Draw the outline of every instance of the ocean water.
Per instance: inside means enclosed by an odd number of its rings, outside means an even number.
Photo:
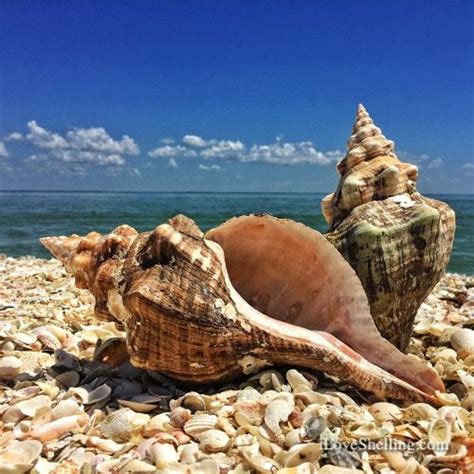
[[[39,237],[54,235],[84,234],[91,231],[108,232],[117,225],[126,223],[141,231],[151,229],[178,213],[182,213],[194,219],[203,230],[216,226],[232,216],[253,213],[269,213],[299,221],[322,232],[328,229],[320,210],[320,202],[324,194],[242,193],[114,193],[84,192],[0,192],[0,253],[12,256],[30,255],[49,258],[49,254],[38,241]],[[433,197],[446,202],[456,211],[457,227],[454,246],[448,271],[469,274],[474,274],[474,195],[442,195]]]

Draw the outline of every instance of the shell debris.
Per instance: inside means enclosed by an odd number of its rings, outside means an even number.
[[[93,302],[88,292],[76,288],[58,261],[29,258],[16,259],[0,256],[0,308],[0,424],[0,465],[3,472],[79,472],[238,473],[455,472],[456,466],[473,466],[474,411],[474,359],[472,348],[474,281],[472,277],[446,274],[421,306],[416,316],[415,329],[408,348],[409,353],[422,358],[436,370],[447,387],[442,406],[379,399],[321,375],[289,368],[257,367],[257,373],[233,384],[209,386],[193,391],[158,374],[135,368],[122,358],[113,357],[113,352],[126,335],[109,322],[99,321],[93,316]],[[105,348],[108,357],[97,360],[95,348],[111,340]],[[368,440],[390,447],[375,449],[363,445]],[[358,442],[361,448],[355,451],[347,446]]]

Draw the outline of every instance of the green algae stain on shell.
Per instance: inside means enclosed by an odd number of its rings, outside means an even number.
[[[399,348],[405,350],[409,341],[416,312],[423,301],[442,276],[449,261],[454,236],[455,224],[454,211],[444,203],[427,198],[416,192],[415,182],[408,178],[417,179],[412,167],[397,160],[391,141],[386,140],[363,107],[359,106],[348,153],[338,166],[341,175],[341,183],[335,193],[324,198],[322,204],[324,214],[331,228],[326,237],[341,253],[351,265],[361,280],[369,300],[374,321],[381,334]],[[371,136],[372,149],[376,149],[375,144],[379,139],[382,156],[364,148],[358,137]],[[379,180],[385,169],[394,167],[394,162],[401,173],[389,173],[393,181]],[[344,184],[357,178],[362,184],[359,189],[350,188],[350,196],[345,195],[348,189]],[[353,147],[357,148],[357,161],[352,160]],[[385,151],[390,147],[390,155]]]

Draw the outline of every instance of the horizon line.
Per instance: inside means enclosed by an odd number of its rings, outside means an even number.
[[[174,191],[160,191],[138,190],[122,190],[118,191],[112,190],[49,190],[43,189],[39,190],[29,189],[16,189],[12,190],[6,189],[0,189],[0,193],[81,193],[110,194],[135,194],[139,193],[144,194],[329,194],[334,191],[189,191],[191,190],[185,191],[180,190]],[[474,192],[472,193],[428,192],[427,195],[455,195],[474,196]]]

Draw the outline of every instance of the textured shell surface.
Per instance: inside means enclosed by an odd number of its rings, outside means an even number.
[[[100,433],[105,437],[114,440],[125,440],[129,438],[132,427],[132,422],[133,412],[128,409],[119,409],[106,416],[106,417],[102,422],[100,426]]]
[[[336,192],[323,199],[321,205],[330,230],[326,237],[339,250],[359,276],[369,300],[372,317],[381,334],[404,352],[407,348],[417,310],[443,274],[449,261],[454,236],[455,224],[455,212],[444,203],[424,197],[416,191],[417,170],[415,166],[401,162],[395,154],[393,142],[386,139],[374,124],[364,107],[360,104],[346,156],[337,166],[341,178]]]
[[[214,428],[217,426],[218,420],[217,416],[204,413],[200,414],[196,414],[189,420],[184,424],[184,431],[191,436],[195,437],[203,432]]]
[[[225,451],[230,445],[231,441],[228,435],[224,432],[220,430],[216,429],[209,429],[197,435],[198,440],[199,438],[200,447],[203,451],[208,453],[221,452]]]
[[[198,383],[209,383],[239,377],[250,365],[257,370],[268,365],[283,364],[321,370],[381,396],[435,401],[435,392],[444,390],[442,382],[434,371],[415,358],[406,356],[381,337],[372,319],[366,295],[355,273],[337,251],[321,234],[298,223],[269,216],[243,216],[229,221],[204,236],[194,222],[184,216],[177,216],[152,231],[139,234],[128,226],[121,226],[108,235],[92,233],[84,237],[53,237],[42,239],[43,244],[74,273],[77,287],[89,289],[95,298],[95,315],[124,328],[127,334],[126,344],[133,365],[166,374],[176,379]],[[108,398],[110,387],[104,384],[89,394],[87,404]],[[264,382],[273,384],[278,394],[291,388],[271,372]],[[207,406],[205,396],[188,396],[191,411]],[[278,271],[274,271],[274,254],[281,255]]]

